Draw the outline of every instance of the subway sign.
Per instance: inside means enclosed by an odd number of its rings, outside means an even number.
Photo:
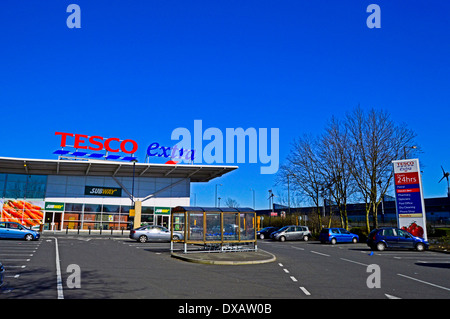
[[[94,196],[98,196],[117,197],[121,197],[122,195],[122,189],[120,188],[105,187],[93,186],[85,186],[85,195]]]
[[[171,208],[169,207],[155,207],[154,213],[156,214],[165,215],[170,215],[171,211]]]
[[[56,202],[45,202],[45,206],[44,208],[45,210],[58,211],[64,211],[64,203]]]

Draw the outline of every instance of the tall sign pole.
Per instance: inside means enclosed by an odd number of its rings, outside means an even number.
[[[397,215],[398,227],[408,231],[414,236],[420,237],[427,240],[426,223],[426,216],[421,177],[419,163],[419,159],[406,159],[404,160],[393,161],[395,184],[395,192]]]

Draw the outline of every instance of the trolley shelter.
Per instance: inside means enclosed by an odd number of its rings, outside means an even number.
[[[256,250],[256,213],[253,209],[247,208],[233,208],[183,207],[179,206],[172,209],[171,219],[171,234],[173,239],[171,243],[171,250],[174,250],[174,243],[184,243],[184,252],[188,253],[188,244],[197,246],[196,252],[199,252],[198,245],[202,246],[203,251],[214,252],[227,251]],[[179,236],[173,236],[177,234],[178,232]]]

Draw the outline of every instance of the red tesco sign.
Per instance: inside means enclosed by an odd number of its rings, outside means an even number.
[[[99,151],[105,149],[109,152],[122,152],[128,154],[133,154],[138,150],[138,145],[135,141],[130,139],[122,140],[118,138],[108,138],[106,139],[100,136],[89,136],[81,134],[68,133],[60,132],[55,132],[55,135],[61,135],[61,142],[60,147],[67,147],[67,137],[74,137],[74,143],[73,147],[77,149],[86,149],[94,151]],[[131,145],[131,150],[127,150],[127,145]],[[90,145],[86,144],[89,143]]]

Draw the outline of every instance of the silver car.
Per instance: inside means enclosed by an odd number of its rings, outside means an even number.
[[[291,226],[286,226],[271,234],[271,238],[275,240],[278,240],[283,242],[287,240],[301,240],[308,241],[312,235],[307,226],[301,226],[289,225]]]
[[[130,231],[129,238],[144,243],[148,241],[171,242],[171,232],[165,227],[157,225],[148,225]],[[179,240],[183,239],[183,235],[180,233],[173,233],[173,240]]]

